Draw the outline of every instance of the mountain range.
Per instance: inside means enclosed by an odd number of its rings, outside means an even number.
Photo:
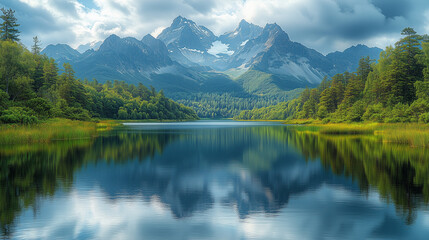
[[[102,42],[94,42],[81,46],[76,50],[65,44],[49,45],[41,52],[55,59],[60,65],[65,62],[71,63],[78,77],[91,79],[95,78],[99,81],[103,82],[107,80],[123,80],[129,83],[142,83],[146,85],[151,85],[158,89],[164,89],[166,94],[173,97],[180,93],[190,94],[199,93],[217,93],[221,94],[226,92],[262,96],[283,94],[293,89],[316,86],[326,76],[330,76],[347,71],[353,72],[357,69],[358,60],[362,57],[368,56],[372,59],[377,59],[382,50],[361,45],[351,47],[342,52],[336,52],[324,55],[297,42],[292,41],[284,30],[277,24],[268,24],[262,27],[247,22],[243,19],[233,31],[217,36],[206,27],[198,25],[193,21],[179,16],[155,38],[150,35],[146,35],[140,40],[131,37],[121,38],[115,35],[110,36]]]

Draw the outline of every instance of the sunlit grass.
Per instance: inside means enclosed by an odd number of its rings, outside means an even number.
[[[352,124],[340,123],[327,123],[329,124],[320,125],[321,127],[319,131],[323,134],[340,135],[348,134],[349,135],[369,134],[373,134],[374,133],[376,129],[378,124],[374,123],[364,124],[356,123]]]
[[[314,130],[315,126],[318,130],[317,133],[327,135],[373,135],[378,137],[382,141],[388,143],[395,143],[408,145],[414,147],[429,147],[429,124],[407,123],[397,123],[393,124],[377,123],[330,123],[326,124],[312,123],[304,126],[310,127]]]
[[[48,120],[41,123],[31,125],[13,124],[0,124],[0,145],[12,144],[45,143],[53,141],[66,140],[88,139],[98,135],[100,133],[110,131],[114,128],[120,127],[125,122],[159,122],[159,120],[102,120],[89,122],[85,121],[80,121],[65,119],[61,119],[57,118]],[[175,120],[165,120],[162,122],[170,122]]]
[[[289,124],[321,124],[322,122],[323,121],[312,119],[293,119],[291,120],[283,121],[284,123]]]
[[[14,124],[0,125],[0,144],[32,143],[43,143],[58,140],[67,140],[91,138],[97,134],[97,123],[93,122],[76,121],[65,119],[52,119],[42,123],[31,125],[22,125]]]
[[[392,142],[396,143],[407,144],[414,147],[429,147],[429,125],[425,124],[408,124],[402,123],[404,124],[383,124],[379,126],[375,132],[376,135],[381,135],[384,142]]]

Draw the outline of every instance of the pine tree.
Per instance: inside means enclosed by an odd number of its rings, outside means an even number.
[[[422,73],[424,66],[419,63],[416,56],[421,54],[422,52],[420,48],[420,41],[422,37],[418,35],[412,28],[406,28],[402,31],[401,35],[406,36],[395,44],[396,46],[394,57],[398,64],[392,64],[394,68],[393,71],[397,74],[395,90],[396,90],[400,97],[401,102],[407,103],[411,103],[415,98],[415,93],[414,84],[415,82],[423,79],[423,75]]]
[[[318,89],[320,93],[324,91],[325,89],[329,87],[330,83],[327,78],[327,76],[325,76],[322,81],[318,87]]]
[[[14,15],[15,11],[11,9],[5,10],[7,9],[2,8],[1,11],[2,11],[2,15],[0,17],[3,21],[3,22],[0,26],[0,40],[4,40],[19,41],[19,33],[20,33],[17,27],[20,26],[17,22],[17,20],[15,16]]]
[[[312,89],[310,92],[310,96],[308,100],[304,103],[302,113],[303,116],[300,118],[315,118],[317,113],[317,108],[319,100],[319,91],[316,89]]]
[[[32,53],[35,55],[39,55],[41,51],[40,43],[41,43],[37,36],[35,36],[34,38],[33,36],[33,40]]]
[[[327,112],[331,113],[335,111],[337,106],[336,107],[335,98],[335,94],[333,88],[327,88],[321,93],[320,98],[320,104],[319,108],[323,107],[323,108],[327,110]]]
[[[367,79],[369,74],[372,70],[371,64],[373,61],[368,56],[363,58],[362,57],[359,61],[359,64],[356,72],[358,77],[359,77],[359,79],[365,86],[365,82]]]
[[[50,59],[49,61],[45,62],[45,63],[43,67],[43,88],[45,91],[52,87],[58,80],[58,67],[54,59]]]
[[[361,92],[363,91],[363,85],[361,81],[358,76],[353,75],[351,79],[349,80],[344,92],[344,97],[342,101],[342,103],[346,108],[350,107],[358,100],[359,100]]]
[[[337,74],[332,78],[332,82],[331,87],[334,99],[335,107],[336,108],[339,106],[342,101],[344,97],[344,76],[341,74]]]
[[[66,100],[66,102],[70,105],[76,101],[75,91],[74,90],[75,81],[74,71],[69,63],[64,63],[63,66],[64,70],[62,74],[60,76],[57,85],[58,92],[61,98]]]

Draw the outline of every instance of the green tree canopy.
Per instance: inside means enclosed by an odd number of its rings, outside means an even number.
[[[20,26],[17,22],[17,20],[14,15],[15,11],[11,9],[7,9],[7,10],[3,8],[0,10],[2,11],[2,15],[0,17],[3,21],[0,26],[0,40],[4,40],[19,41],[19,30],[16,28]]]

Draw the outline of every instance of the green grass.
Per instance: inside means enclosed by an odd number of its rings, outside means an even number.
[[[326,124],[321,127],[319,131],[321,134],[332,135],[357,135],[374,134],[376,127],[376,125],[372,124]]]
[[[380,123],[334,123],[322,124],[314,122],[297,129],[297,130],[302,131],[307,127],[318,128],[317,133],[323,135],[373,135],[378,137],[382,141],[388,143],[394,143],[408,145],[412,147],[429,147],[429,124],[409,123],[396,123],[392,124]]]
[[[52,119],[42,123],[31,125],[8,124],[4,125],[0,125],[0,144],[8,144],[31,143],[44,143],[53,141],[64,140],[81,139],[90,138],[97,135],[97,123],[93,122],[77,121],[65,119]]]
[[[375,132],[375,135],[378,135],[382,136],[384,142],[389,142],[405,144],[409,145],[413,147],[429,147],[429,124],[416,124],[418,123],[410,124],[402,123],[400,124],[383,124],[378,127]]]
[[[174,122],[177,120],[162,120],[162,121],[153,119],[143,120],[102,120],[91,122],[55,118],[57,119],[51,119],[41,123],[31,125],[13,124],[6,124],[0,125],[0,145],[17,144],[42,143],[46,143],[54,141],[89,139],[98,135],[103,132],[106,132],[119,127],[126,122]]]

